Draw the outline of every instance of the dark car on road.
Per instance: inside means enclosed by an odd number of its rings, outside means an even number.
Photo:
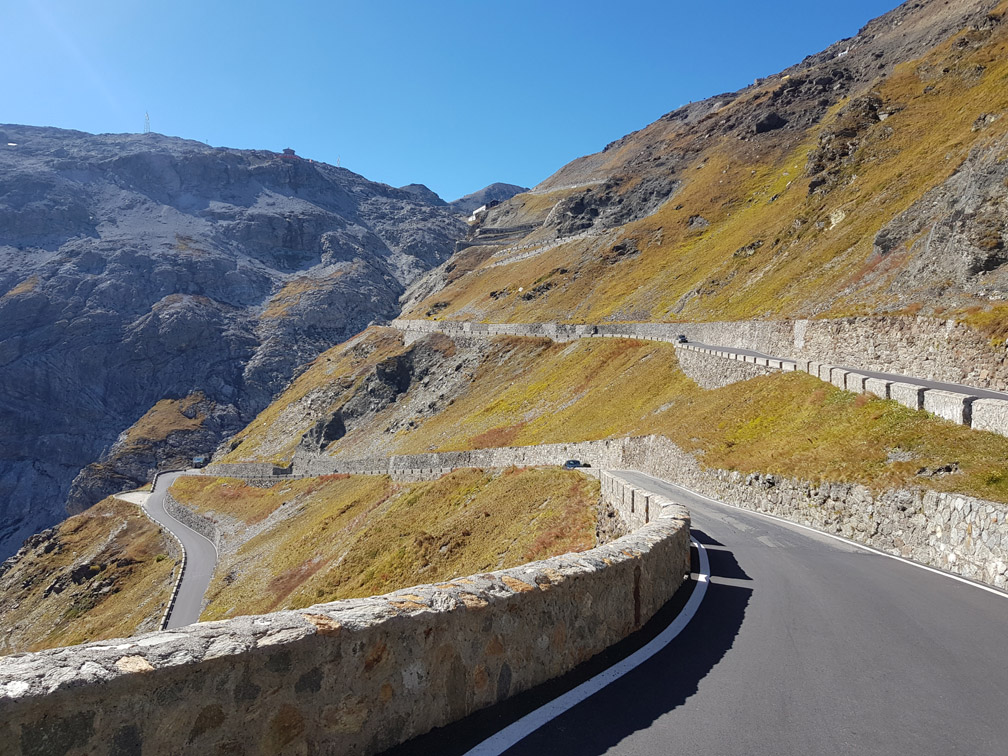
[[[563,465],[563,469],[572,469],[584,467],[585,468],[592,467],[589,463],[574,459],[568,459]]]
[[[684,334],[680,334],[676,337],[676,341],[679,343],[687,343],[688,339],[687,338]]]

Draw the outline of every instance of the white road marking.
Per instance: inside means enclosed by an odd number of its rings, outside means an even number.
[[[705,595],[710,579],[709,563],[704,547],[692,538],[691,542],[698,550],[700,566],[694,589],[686,604],[669,626],[647,644],[632,654],[564,694],[529,713],[467,751],[466,756],[496,756],[502,753],[536,730],[632,670],[664,648],[685,628],[696,613]]]
[[[617,475],[621,472],[627,472],[648,477],[685,492],[711,503],[740,512],[744,512],[771,520],[783,525],[807,531],[815,535],[835,540],[858,549],[889,558],[947,578],[988,592],[1003,598],[1008,598],[1008,593],[1000,589],[936,568],[878,549],[839,535],[831,533],[778,516],[754,510],[745,509],[728,504],[662,479],[632,470],[610,470],[609,472]]]

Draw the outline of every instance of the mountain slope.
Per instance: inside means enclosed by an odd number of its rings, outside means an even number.
[[[664,435],[708,466],[817,481],[860,483],[876,490],[900,487],[952,491],[999,501],[1008,500],[1008,438],[958,425],[869,396],[845,392],[804,373],[775,373],[710,389],[701,388],[682,368],[673,344],[614,338],[582,339],[568,344],[539,338],[452,339],[433,333],[405,346],[390,329],[374,328],[323,354],[262,413],[236,436],[231,452],[221,449],[221,462],[278,461],[318,455],[354,459],[507,446],[576,442],[656,433]],[[329,423],[340,416],[340,433],[304,443],[312,428]],[[392,365],[405,366],[394,391],[386,379]],[[954,474],[930,476],[927,471],[954,468]]]
[[[867,24],[857,36],[745,89],[688,105],[586,157],[573,161],[533,189],[493,208],[481,224],[481,236],[492,238],[494,229],[531,229],[499,246],[532,250],[494,256],[492,246],[463,275],[437,275],[418,282],[404,304],[408,315],[500,321],[697,320],[915,312],[974,318],[978,311],[998,311],[1008,294],[1008,184],[1008,27],[1005,2],[911,2]]]
[[[200,423],[181,422],[172,453],[208,452],[220,437],[241,427],[285,385],[297,367],[372,322],[396,315],[398,295],[419,273],[445,260],[466,226],[449,210],[417,201],[410,193],[372,182],[343,169],[271,152],[230,150],[158,135],[91,135],[54,129],[0,125],[0,382],[5,386],[0,408],[0,557],[12,553],[26,536],[63,518],[68,493],[71,511],[79,511],[123,483],[105,481],[99,468],[90,470],[71,493],[71,482],[83,467],[98,460],[120,434],[159,401],[201,395]],[[184,443],[188,430],[197,433],[192,444]]]
[[[86,511],[30,538],[14,557],[0,564],[0,614],[3,618],[3,633],[0,637],[0,655],[158,630],[172,593],[179,555],[172,541],[133,504],[109,497]]]

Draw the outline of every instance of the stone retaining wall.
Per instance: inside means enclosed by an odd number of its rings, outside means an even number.
[[[388,474],[403,480],[423,480],[435,478],[454,468],[485,468],[528,467],[548,465],[561,465],[569,459],[586,460],[578,455],[586,451],[591,454],[590,468],[581,468],[581,472],[598,477],[600,465],[611,459],[618,459],[621,439],[610,441],[591,442],[590,446],[580,443],[563,443],[532,446],[491,448],[465,451],[348,459],[307,454],[300,452],[295,454],[293,466],[295,475],[317,476],[331,474]],[[613,455],[602,452],[609,444],[613,445]]]
[[[707,389],[719,388],[734,383],[746,380],[772,372],[770,368],[716,354],[702,354],[693,350],[682,348],[677,348],[678,363],[683,373],[701,387]]]
[[[245,478],[266,478],[274,475],[274,464],[270,463],[247,462],[237,463],[224,463],[214,462],[203,468],[202,474],[225,477],[230,476]]]
[[[427,454],[385,458],[383,470],[376,459],[354,460],[321,457],[295,459],[295,465],[318,474],[362,471],[365,467],[383,475],[408,463],[418,469],[438,470],[459,467],[496,467],[559,464],[565,459],[576,458],[593,465],[584,471],[629,469],[651,474],[738,507],[771,513],[957,574],[1001,588],[1008,588],[1008,505],[959,495],[901,488],[875,494],[861,485],[829,483],[821,484],[772,476],[745,476],[733,471],[702,468],[692,456],[661,435],[586,442]],[[636,512],[622,513],[630,524]]]
[[[897,489],[874,493],[863,485],[835,483],[816,483],[770,475],[743,475],[734,471],[701,468],[693,457],[660,435],[627,439],[622,467],[658,476],[733,506],[772,514],[831,533],[841,535],[860,543],[1004,589],[1008,588],[1008,505],[967,496],[923,490]]]
[[[488,267],[498,267],[534,257],[568,243],[578,240],[602,235],[605,231],[590,230],[548,241],[529,242],[524,244],[511,246],[496,252],[490,257],[493,261]]]
[[[547,324],[495,324],[399,319],[392,321],[390,325],[411,333],[438,331],[451,335],[466,333],[507,333],[526,336],[543,336],[542,326],[551,326],[561,341],[588,335],[613,336],[671,341],[680,333],[692,341],[759,351],[784,357],[858,366],[862,369],[918,376],[926,379],[967,384],[997,390],[1008,390],[1008,349],[1004,346],[994,347],[983,334],[964,324],[932,318],[879,316],[840,319],[763,321],[657,323]]]
[[[170,493],[166,491],[164,499],[164,509],[172,516],[193,530],[210,540],[218,551],[220,550],[220,532],[213,520],[198,514],[175,500]]]
[[[683,507],[655,498],[659,515],[636,531],[603,546],[510,569],[402,590],[383,596],[322,604],[306,609],[199,624],[167,632],[7,657],[0,669],[0,741],[10,753],[38,754],[205,753],[375,753],[563,674],[636,630],[670,599],[689,573],[689,514]]]

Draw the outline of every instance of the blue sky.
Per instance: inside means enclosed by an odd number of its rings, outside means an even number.
[[[0,38],[5,74],[0,85],[0,122],[56,126],[92,132],[138,132],[148,111],[154,131],[224,146],[278,150],[290,146],[303,156],[334,163],[388,184],[425,183],[449,201],[494,181],[533,185],[573,158],[592,152],[687,102],[742,87],[854,33],[870,19],[894,7],[894,0],[848,0],[842,3],[782,2],[509,1],[492,3],[421,0],[409,2],[357,2],[184,0],[162,3],[115,0],[25,0],[0,10]]]

